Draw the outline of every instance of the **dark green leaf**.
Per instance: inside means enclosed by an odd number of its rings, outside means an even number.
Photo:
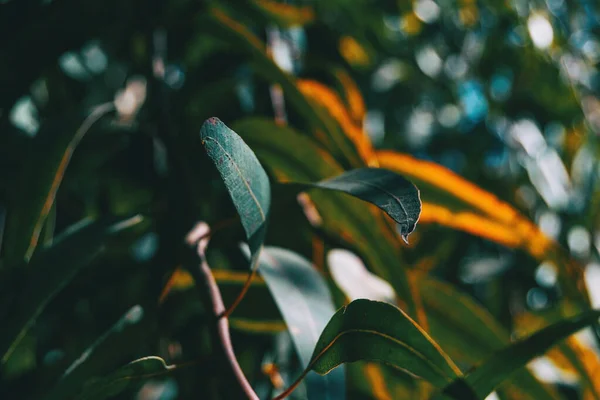
[[[421,212],[421,203],[418,189],[410,182],[400,175],[386,169],[374,168],[361,168],[345,172],[338,176],[317,183],[305,185],[343,192],[375,205],[385,212],[400,225],[400,232],[404,240],[408,242],[407,237],[414,230]]]
[[[97,377],[102,376],[110,371],[116,364],[130,360],[135,347],[132,343],[140,343],[140,336],[147,332],[149,318],[144,315],[144,309],[137,304],[126,313],[106,332],[101,336],[89,347],[68,367],[55,387],[46,395],[45,400],[58,400],[72,397],[83,390],[85,394],[89,392],[88,383],[93,383],[91,387],[96,388],[95,392],[99,392],[102,388],[102,393],[107,396],[117,394],[109,390],[108,385],[104,385],[104,380],[98,380],[103,383],[100,388],[97,383]],[[127,385],[117,386],[111,389],[123,390]],[[76,398],[88,398],[83,395]],[[127,367],[120,368],[116,373]]]
[[[171,371],[174,367],[166,364],[162,358],[153,356],[149,356],[134,361],[120,368],[113,373],[100,379],[96,379],[87,382],[83,390],[77,397],[78,400],[102,400],[114,397],[129,388],[134,388],[143,381],[153,377],[163,375]]]
[[[10,286],[3,282],[2,298],[0,314],[3,325],[0,335],[0,355],[2,355],[2,363],[6,362],[14,348],[46,306],[74,277],[80,269],[87,265],[96,256],[103,251],[106,241],[110,235],[138,224],[144,220],[140,215],[117,221],[112,219],[95,222],[85,220],[69,229],[55,240],[54,244],[49,248],[39,252],[32,258],[31,263],[27,266],[27,270],[32,272],[32,277],[26,277],[24,273],[20,272],[11,279]]]
[[[545,328],[526,338],[518,341],[505,349],[499,351],[476,368],[465,377],[458,379],[446,388],[447,393],[459,385],[463,385],[465,380],[480,398],[484,398],[496,388],[499,384],[510,376],[517,369],[524,366],[534,358],[541,355],[561,340],[575,333],[588,325],[597,322],[600,317],[600,311],[593,311],[586,312],[572,318],[567,319]]]
[[[266,231],[266,227],[270,204],[270,186],[268,177],[254,153],[238,135],[217,118],[209,118],[203,125],[200,133],[202,142],[209,156],[217,168],[240,216],[249,244],[253,259],[252,266],[263,242]]]
[[[313,354],[310,368],[320,374],[326,374],[341,364],[361,360],[379,361],[388,364],[422,378],[437,387],[443,387],[456,378],[463,375],[452,361],[430,337],[414,321],[398,308],[386,303],[359,299],[340,309],[332,318],[321,335]]]
[[[303,368],[307,368],[310,363],[312,353],[321,333],[334,313],[335,309],[325,280],[306,259],[288,250],[274,247],[266,247],[261,254],[259,260],[259,270],[265,281],[286,323]],[[327,376],[320,376],[316,374],[309,374],[306,381],[309,399],[345,399],[344,371],[341,369]]]

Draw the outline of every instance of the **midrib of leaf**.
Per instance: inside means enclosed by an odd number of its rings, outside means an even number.
[[[263,223],[266,219],[263,209],[250,186],[249,183],[243,174],[239,167],[235,161],[232,157],[217,140],[209,136],[208,136],[203,139],[212,141],[217,144],[217,145],[225,156],[229,159],[231,163],[234,167],[245,186],[249,194],[256,205],[260,214]]]
[[[429,358],[408,344],[392,336],[374,330],[353,328],[351,329],[347,329],[335,336],[319,354],[314,358],[309,367],[312,368],[339,339],[343,336],[350,333],[359,333],[370,334],[381,337],[394,343],[402,347],[419,358],[433,370],[437,372],[446,382],[451,382],[452,378],[448,377],[440,368],[429,360]],[[461,376],[463,374],[451,362],[449,365],[457,374],[457,376]],[[337,367],[337,366],[327,370],[326,374]],[[401,369],[403,368],[401,366],[392,365]],[[443,353],[441,353],[442,357],[446,358]],[[426,377],[422,377],[423,379],[427,379]]]

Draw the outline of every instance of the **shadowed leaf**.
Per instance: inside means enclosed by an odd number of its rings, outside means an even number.
[[[118,232],[136,225],[144,221],[140,215],[117,221],[112,219],[95,222],[85,220],[69,229],[55,240],[52,246],[36,254],[27,268],[31,271],[35,272],[35,276],[25,282],[14,282],[12,290],[17,291],[16,297],[10,297],[8,301],[2,301],[2,315],[3,327],[0,333],[0,352],[3,364],[9,358],[12,350],[51,300],[72,280],[79,270],[87,265],[90,261],[104,250],[105,244],[109,236]],[[2,298],[11,294],[8,285],[2,292]]]

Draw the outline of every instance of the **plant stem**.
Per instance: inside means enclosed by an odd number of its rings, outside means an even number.
[[[204,239],[196,241],[198,244],[197,251],[200,261],[199,276],[197,277],[204,282],[207,289],[205,293],[208,295],[214,315],[217,319],[216,333],[226,356],[237,380],[249,400],[260,400],[245,376],[236,358],[229,332],[229,325],[228,318],[224,316],[225,308],[222,296],[219,288],[209,266],[205,256],[205,250],[207,243],[208,232]]]

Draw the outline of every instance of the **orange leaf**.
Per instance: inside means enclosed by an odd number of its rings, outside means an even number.
[[[338,123],[346,135],[353,143],[362,159],[370,166],[377,166],[377,158],[369,138],[361,128],[355,124],[349,112],[336,92],[321,83],[311,80],[298,80],[297,84],[300,91],[308,98],[326,109],[329,113]]]

